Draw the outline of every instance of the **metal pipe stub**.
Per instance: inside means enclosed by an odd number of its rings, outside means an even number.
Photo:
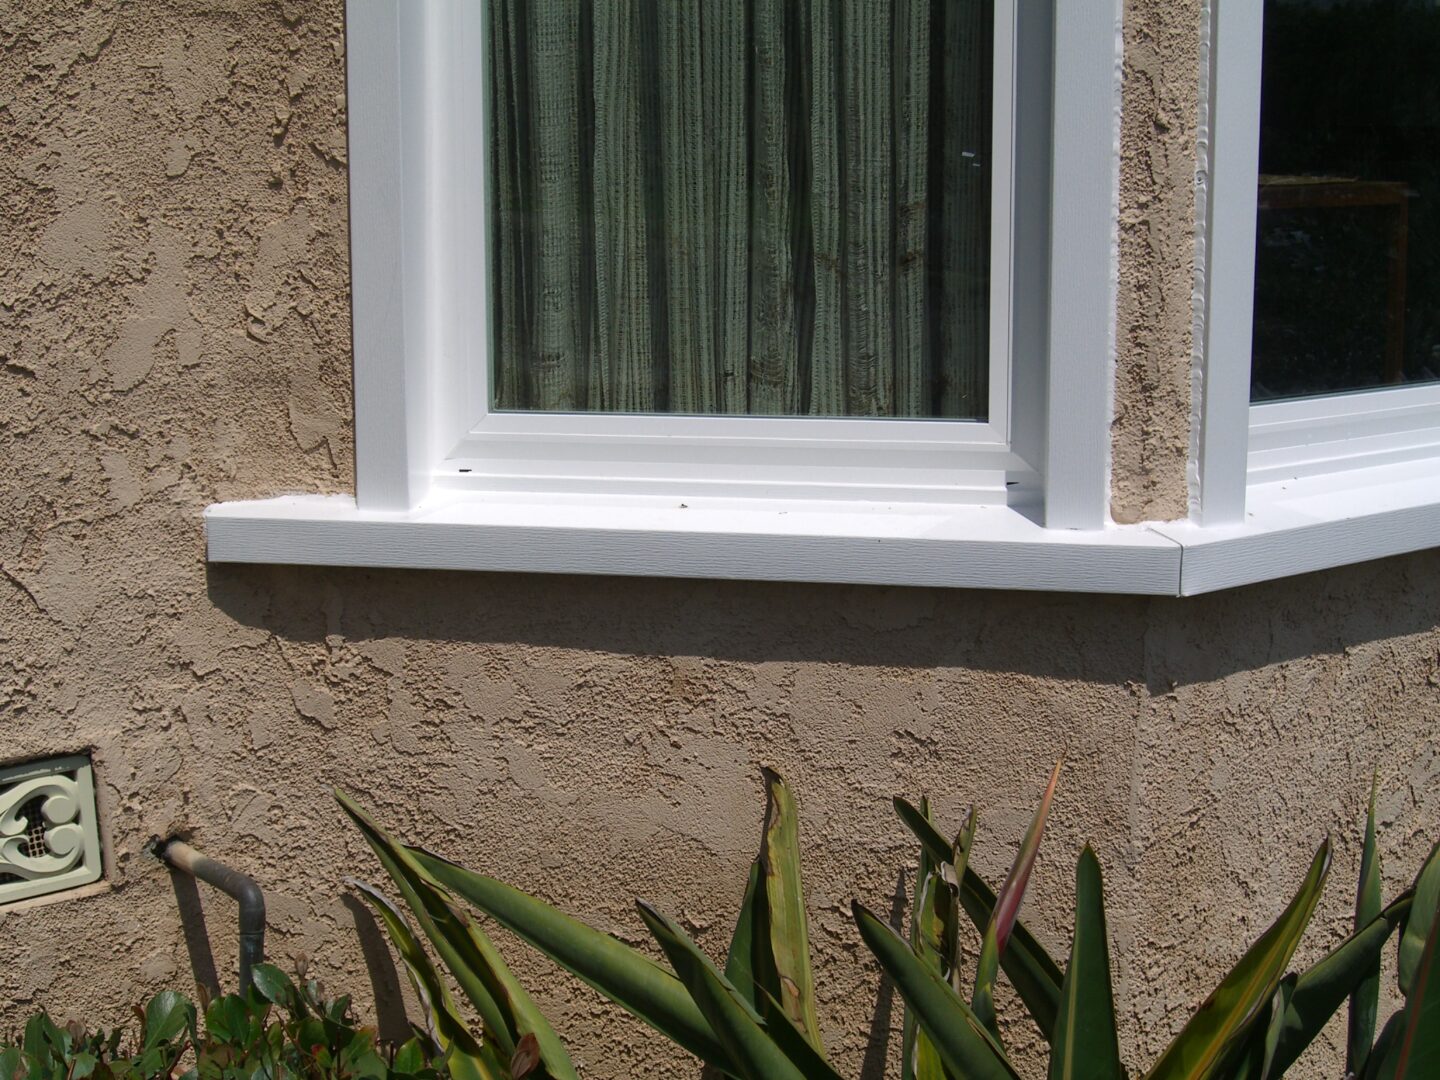
[[[239,990],[243,994],[252,986],[254,966],[264,960],[265,904],[263,892],[252,878],[206,856],[181,840],[172,839],[156,844],[155,853],[161,860],[174,869],[210,884],[235,899],[239,907]]]

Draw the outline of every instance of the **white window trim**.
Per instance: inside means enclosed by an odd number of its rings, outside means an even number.
[[[1017,397],[1037,403],[1029,442],[1018,422],[1012,448],[1044,476],[1044,500],[955,496],[956,489],[983,492],[993,476],[967,484],[920,466],[872,444],[844,465],[873,472],[837,490],[822,471],[800,474],[757,494],[742,470],[768,450],[752,442],[733,459],[742,474],[697,484],[680,465],[648,487],[535,466],[535,431],[503,433],[514,467],[492,446],[484,491],[436,473],[484,408],[482,336],[436,314],[484,291],[480,268],[459,253],[484,249],[481,216],[457,208],[456,171],[434,169],[441,150],[475,175],[482,173],[479,126],[460,124],[454,110],[413,107],[448,93],[439,74],[462,40],[439,18],[417,19],[407,0],[348,0],[350,85],[352,257],[356,358],[357,497],[292,496],[211,506],[206,515],[209,558],[219,562],[258,562],[927,585],[1189,595],[1440,544],[1440,478],[1421,422],[1407,435],[1371,414],[1368,446],[1361,454],[1352,415],[1328,415],[1308,459],[1329,465],[1302,468],[1271,453],[1297,418],[1248,403],[1260,53],[1259,5],[1252,0],[1210,0],[1206,116],[1208,164],[1200,179],[1202,267],[1197,304],[1196,433],[1191,520],[1116,526],[1108,518],[1109,426],[1113,393],[1119,86],[1122,51],[1119,0],[1106,0],[1111,19],[1099,19],[1091,0],[1018,5],[1027,32],[1053,34],[1054,72],[1018,74],[1015,107],[1051,118],[1016,130],[1018,161],[1048,161],[1048,167],[1015,169],[1015,201],[1050,205],[1043,221],[1017,223],[1011,263],[1016,301],[1038,304],[1038,318],[1015,320],[1014,355],[1043,358],[1044,369],[1017,367],[1012,378],[1043,388]],[[473,19],[475,5],[431,0],[426,10]],[[439,253],[413,241],[426,235],[451,238]],[[716,444],[734,438],[723,420],[711,426]],[[659,417],[650,438],[675,444]],[[976,474],[994,464],[977,445]]]
[[[889,437],[845,444],[854,421],[819,421],[841,437],[815,441],[815,462],[762,489],[746,481],[775,447],[768,433],[736,443],[735,421],[647,417],[624,442],[657,441],[680,463],[635,486],[628,475],[604,476],[529,452],[556,426],[556,442],[605,449],[614,417],[489,419],[477,435],[471,421],[485,411],[483,324],[450,317],[484,295],[482,267],[463,253],[485,250],[482,216],[457,179],[483,175],[482,126],[444,107],[459,76],[463,98],[483,98],[479,65],[464,63],[461,42],[474,39],[480,6],[458,0],[350,0],[347,12],[351,134],[352,287],[356,358],[357,498],[298,497],[217,505],[207,512],[209,555],[215,561],[275,561],[1118,590],[1134,587],[1174,591],[1173,543],[1152,534],[1108,525],[1108,425],[1111,407],[1120,46],[1118,0],[1107,0],[1110,18],[1099,18],[1092,0],[999,4],[1013,13],[1018,33],[1047,47],[1021,54],[1011,101],[997,93],[997,112],[1013,108],[1030,119],[1014,129],[1013,199],[1049,213],[1016,214],[997,316],[1013,303],[1033,309],[1013,321],[1015,368],[994,402],[1003,419],[1008,390],[1018,387],[1011,425],[988,424],[968,452],[948,440],[918,454],[904,437],[957,430],[957,424],[886,421]],[[734,473],[710,468],[702,484],[684,471],[719,445],[732,455]],[[476,464],[451,458],[458,444],[487,440],[482,491],[475,488]],[[1027,491],[1034,471],[1043,472],[1050,494],[1041,508]],[[804,419],[776,434],[793,445],[816,422]]]
[[[1028,208],[1046,208],[1049,193],[1027,177],[1049,174],[1049,140],[1016,146],[1015,111],[1046,122],[1050,104],[1032,85],[1050,72],[1016,71],[1014,41],[1019,17],[1029,37],[1049,33],[1030,3],[1022,16],[1014,0],[997,0],[995,140],[991,378],[988,422],[497,413],[489,409],[486,311],[485,158],[482,78],[473,56],[483,50],[482,5],[464,0],[353,0],[348,8],[352,187],[351,201],[357,443],[357,505],[363,509],[416,509],[433,496],[504,491],[597,492],[988,503],[1034,501],[1043,396],[1043,342],[1030,337],[1012,346],[1012,301],[1026,327],[1044,322],[1043,214],[1012,214],[1017,195]]]
[[[1047,526],[1099,529],[1106,521],[1109,399],[1114,307],[1111,275],[1047,272],[1049,249],[1076,253],[1078,266],[1113,265],[1118,97],[1118,3],[1109,22],[1096,20],[1093,5],[1061,0],[1052,20],[1047,4],[997,0],[997,52],[1018,56],[1018,63],[997,62],[995,229],[992,354],[1013,357],[1008,378],[991,378],[991,423],[489,414],[484,313],[484,198],[474,198],[475,177],[484,178],[484,123],[475,123],[474,104],[486,99],[474,51],[481,38],[482,5],[464,0],[351,0],[348,9],[352,192],[351,196],[358,508],[415,511],[431,499],[509,491],[638,494],[992,504],[1035,502],[1037,467],[1051,478]],[[1050,215],[1010,211],[1050,207],[1050,173],[1064,177]],[[1064,341],[1065,364],[1046,363],[1047,339]],[[1046,391],[1067,405],[1045,419]],[[1055,37],[1053,121],[1048,58]]]
[[[1203,247],[1200,328],[1198,444],[1191,520],[1154,527],[1185,546],[1182,593],[1200,592],[1440,546],[1440,386],[1418,386],[1251,405],[1249,398],[1254,279],[1264,6],[1256,0],[1210,0],[1207,110],[1202,148],[1209,156],[1200,178]]]

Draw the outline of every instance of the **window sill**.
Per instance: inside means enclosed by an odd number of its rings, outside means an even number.
[[[1154,522],[1089,531],[1051,530],[1038,525],[1021,509],[1004,506],[904,506],[698,498],[687,503],[654,496],[545,496],[503,492],[465,495],[402,513],[363,511],[347,496],[295,496],[211,505],[205,514],[209,561],[796,581],[1167,595],[1192,595],[1440,545],[1440,476],[1433,462],[1417,462],[1252,486],[1246,525],[1202,527],[1190,522]]]

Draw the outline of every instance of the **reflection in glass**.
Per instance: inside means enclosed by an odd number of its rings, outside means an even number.
[[[1440,6],[1429,0],[1265,0],[1254,328],[1251,397],[1255,402],[1440,380],[1440,66]]]
[[[992,0],[488,0],[490,66],[491,297],[494,330],[492,394],[496,409],[649,413],[985,418],[988,393]]]

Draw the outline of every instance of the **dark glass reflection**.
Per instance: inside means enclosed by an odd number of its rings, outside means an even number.
[[[1440,62],[1440,6],[1432,0],[1265,0],[1254,329],[1251,394],[1255,402],[1440,380]]]

